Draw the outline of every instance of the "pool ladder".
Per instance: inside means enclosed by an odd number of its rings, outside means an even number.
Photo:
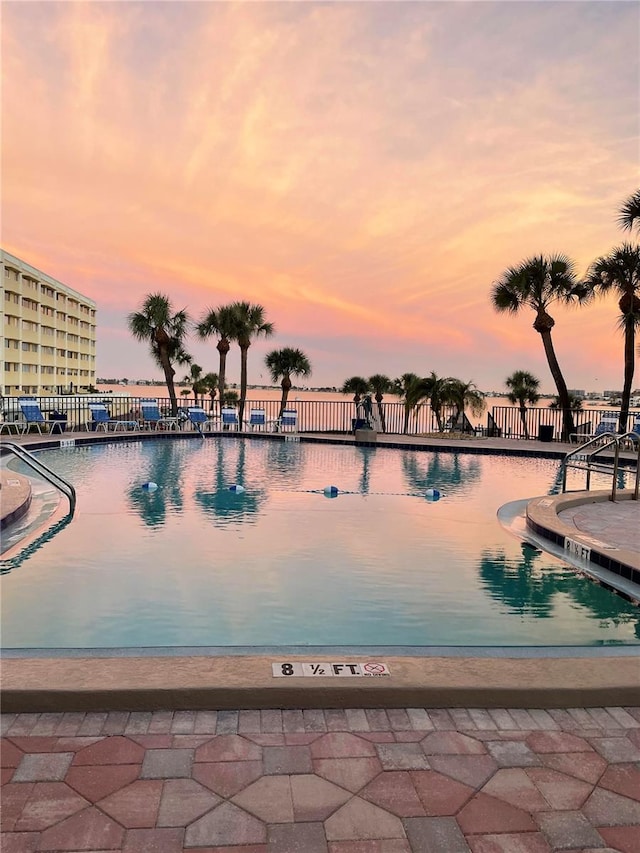
[[[27,466],[45,479],[66,496],[69,501],[70,508],[69,515],[73,516],[76,504],[76,493],[73,486],[47,466],[42,463],[36,456],[15,443],[4,441],[0,443],[0,451],[9,451]]]
[[[640,437],[637,432],[631,431],[620,435],[612,433],[603,433],[592,438],[575,449],[567,453],[562,463],[562,492],[566,493],[567,468],[572,468],[586,471],[586,490],[590,489],[591,472],[608,474],[612,475],[612,489],[608,500],[615,501],[618,485],[619,476],[622,472],[620,462],[620,449],[632,449],[636,451],[635,466],[635,484],[632,496],[632,500],[638,500],[640,489]],[[594,458],[604,451],[613,448],[614,452],[612,462]]]

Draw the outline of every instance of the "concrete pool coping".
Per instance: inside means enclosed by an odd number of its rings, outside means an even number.
[[[379,708],[407,707],[556,708],[634,705],[640,701],[640,662],[637,655],[573,656],[569,650],[566,657],[515,658],[382,656],[392,674],[378,677],[273,677],[272,662],[318,662],[318,657],[276,655],[96,658],[88,657],[4,659],[2,669],[3,712],[30,712],[236,709]],[[365,663],[372,658],[356,655],[345,659],[352,663]]]
[[[79,650],[72,656],[56,656],[56,651],[41,651],[38,656],[4,656],[0,680],[4,712],[94,710],[181,710],[254,708],[458,707],[537,707],[541,708],[590,707],[640,704],[640,659],[635,647],[576,649],[551,647],[531,658],[519,650],[497,650],[494,657],[482,650],[464,649],[440,655],[437,650],[414,655],[376,654],[375,659],[387,663],[392,675],[375,678],[273,678],[271,664],[278,661],[317,662],[319,657],[306,654],[289,656],[285,650],[268,654],[157,655],[103,657]],[[482,452],[563,458],[566,448],[532,447],[539,442],[515,442],[511,439],[482,439]],[[393,446],[446,450],[471,450],[469,441],[431,439],[400,441],[394,436]],[[43,440],[20,441],[20,445],[57,447],[61,442],[43,436]],[[349,654],[348,661],[363,662],[373,659],[367,654]],[[118,435],[118,441],[138,438],[137,434]],[[593,503],[593,493],[584,492],[584,503]],[[96,437],[83,435],[82,444],[93,443]],[[579,500],[577,493],[556,498]]]

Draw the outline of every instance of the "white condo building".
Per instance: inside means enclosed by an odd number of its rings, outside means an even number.
[[[96,303],[9,253],[0,249],[2,301],[1,329],[3,346],[0,377],[0,393],[7,396],[26,394],[42,395],[81,392],[95,383],[96,373],[95,359],[96,339]]]

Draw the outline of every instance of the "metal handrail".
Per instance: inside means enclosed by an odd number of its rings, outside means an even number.
[[[14,443],[4,441],[0,443],[0,450],[7,449],[28,466],[43,477],[68,498],[70,506],[70,515],[73,516],[76,504],[76,492],[73,486],[63,478],[39,460],[31,453],[22,447]]]
[[[562,491],[566,493],[566,479],[567,469],[571,467],[586,471],[586,489],[589,491],[591,472],[612,473],[612,490],[609,500],[615,501],[617,490],[617,481],[620,468],[620,450],[623,442],[632,443],[637,449],[637,455],[635,471],[635,484],[632,497],[633,500],[638,500],[640,492],[640,435],[634,431],[629,431],[619,435],[614,433],[605,432],[591,438],[586,442],[566,454],[562,464],[563,470]],[[612,447],[614,448],[614,454],[613,463],[594,461],[594,457]],[[593,446],[594,448],[591,452],[585,453],[588,448]]]

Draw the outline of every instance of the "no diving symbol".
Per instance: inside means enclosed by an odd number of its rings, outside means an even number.
[[[389,670],[385,664],[379,663],[370,662],[362,665],[363,673],[366,675],[378,676],[379,675],[389,674]]]

